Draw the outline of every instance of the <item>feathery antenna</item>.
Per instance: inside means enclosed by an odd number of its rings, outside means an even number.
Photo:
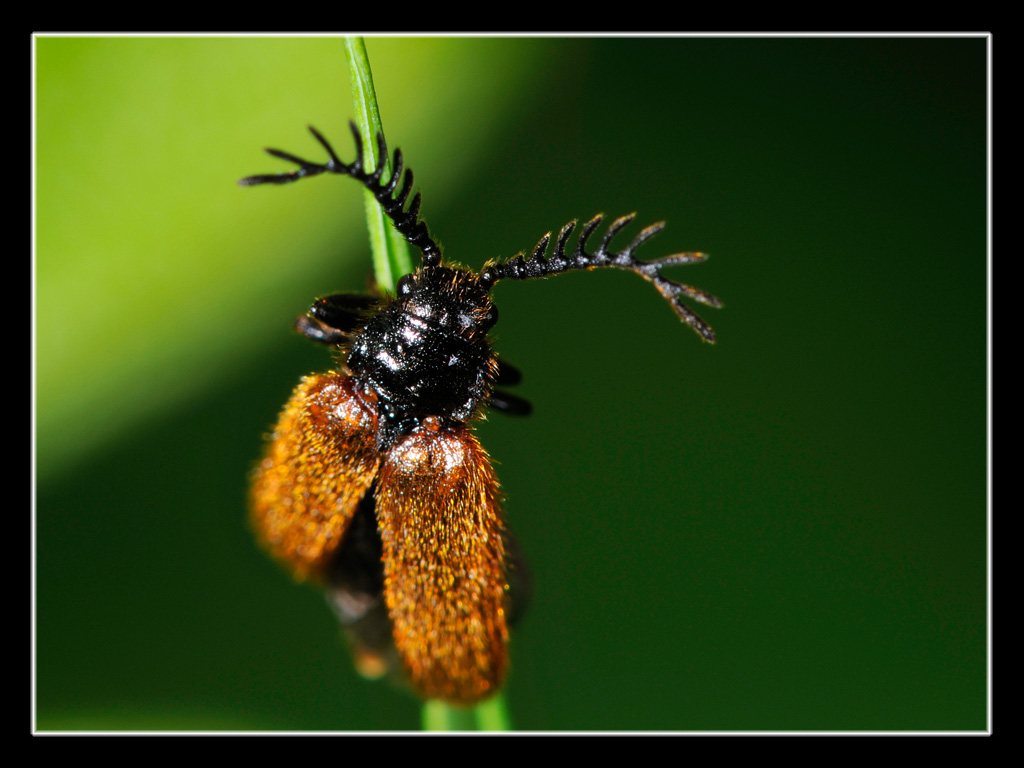
[[[412,187],[413,175],[411,169],[406,169],[401,189],[396,195],[392,196],[402,175],[404,163],[401,149],[395,149],[392,163],[393,171],[386,183],[381,183],[385,158],[388,154],[385,139],[381,132],[376,133],[380,161],[377,168],[372,174],[365,171],[365,159],[361,137],[355,124],[349,123],[355,141],[356,157],[350,165],[341,161],[328,141],[313,126],[308,129],[327,152],[330,158],[326,163],[318,164],[277,149],[265,149],[268,154],[299,166],[297,170],[283,173],[254,175],[238,180],[241,186],[290,183],[303,178],[329,173],[348,176],[355,179],[368,189],[401,235],[413,246],[420,249],[424,266],[435,266],[440,264],[442,256],[440,248],[430,235],[427,226],[418,216],[421,200],[420,193],[415,193],[406,211],[404,206]]]
[[[576,221],[569,222],[559,232],[552,257],[546,258],[551,233],[544,234],[527,258],[522,252],[505,261],[487,264],[480,274],[480,279],[488,288],[501,279],[527,280],[577,270],[612,267],[634,272],[653,284],[659,292],[670,304],[680,319],[691,327],[707,342],[714,343],[715,335],[710,326],[682,302],[683,296],[699,303],[718,308],[724,306],[718,298],[702,290],[664,278],[660,271],[665,267],[703,262],[709,257],[703,253],[680,253],[649,261],[639,261],[632,256],[638,248],[664,228],[664,222],[646,226],[622,251],[614,252],[608,249],[614,236],[632,222],[636,213],[617,218],[610,224],[593,254],[586,251],[587,242],[604,219],[603,214],[598,214],[583,225],[574,251],[566,255],[565,246],[576,225]]]

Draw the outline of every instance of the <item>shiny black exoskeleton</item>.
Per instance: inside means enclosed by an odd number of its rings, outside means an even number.
[[[428,416],[451,422],[468,422],[491,395],[499,369],[487,335],[497,319],[496,309],[476,276],[467,271],[440,266],[424,268],[399,280],[396,298],[383,304],[353,336],[346,365],[363,390],[373,391],[379,415],[378,446],[384,450],[417,426]],[[524,400],[522,406],[512,412],[529,410]]]

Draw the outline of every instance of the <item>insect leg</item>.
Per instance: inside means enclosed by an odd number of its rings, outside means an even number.
[[[529,401],[507,392],[500,390],[495,390],[492,394],[489,402],[489,406],[500,412],[510,415],[517,416],[526,416],[532,414],[532,406]]]
[[[336,345],[346,342],[351,334],[362,326],[371,312],[379,306],[380,300],[373,296],[365,294],[342,294],[329,295],[319,299],[311,306],[306,315],[297,319],[295,324],[296,330],[312,340],[327,345]]]
[[[497,359],[498,371],[495,383],[499,385],[515,385],[520,383],[522,379],[522,374],[518,369],[500,358]]]

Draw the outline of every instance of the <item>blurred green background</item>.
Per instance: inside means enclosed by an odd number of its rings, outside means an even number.
[[[513,639],[508,701],[516,727],[533,730],[985,729],[986,725],[986,42],[983,38],[368,39],[367,44],[388,141],[401,146],[424,194],[423,213],[451,259],[473,266],[524,249],[569,219],[638,211],[639,223],[669,222],[640,257],[703,249],[714,258],[672,274],[723,298],[725,310],[702,309],[720,343],[705,346],[643,281],[613,270],[498,286],[497,349],[525,373],[518,392],[535,403],[529,420],[493,416],[478,428],[508,493],[507,514],[529,561],[536,594]],[[36,508],[35,516],[36,724],[39,729],[418,729],[419,704],[400,690],[358,678],[321,594],[290,582],[255,545],[246,526],[246,478],[265,433],[301,375],[329,367],[329,354],[291,332],[291,322],[318,294],[365,287],[370,270],[360,189],[344,179],[318,179],[283,188],[238,188],[238,177],[288,168],[260,151],[266,145],[320,158],[305,125],[317,125],[350,158],[351,96],[340,38],[50,38],[36,39]]]

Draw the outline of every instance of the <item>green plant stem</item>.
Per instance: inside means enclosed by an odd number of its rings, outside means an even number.
[[[496,696],[477,705],[473,711],[476,719],[477,730],[484,731],[508,731],[513,729],[506,701],[503,692],[499,692]]]
[[[352,91],[356,114],[356,124],[361,135],[367,158],[373,158],[367,171],[377,168],[378,163],[384,164],[384,179],[391,173],[389,157],[378,158],[377,133],[383,133],[369,62],[362,37],[345,37],[345,45],[350,67]],[[368,226],[375,277],[378,286],[393,291],[398,277],[413,271],[408,245],[403,237],[392,227],[371,192],[364,191]]]
[[[391,173],[389,157],[378,158],[377,134],[383,132],[367,54],[362,37],[345,37],[345,46],[350,68],[352,89],[356,115],[356,124],[362,138],[367,158],[372,158],[370,172],[379,162],[384,162],[384,177]],[[408,244],[389,222],[372,194],[366,190],[365,195],[368,226],[375,277],[378,286],[393,291],[398,278],[413,271]],[[424,730],[441,731],[464,730],[512,730],[503,694],[499,694],[471,709],[453,708],[440,701],[427,701],[423,708],[422,721]]]
[[[422,711],[422,729],[428,731],[505,731],[512,730],[506,703],[503,695],[500,691],[497,695],[469,709],[450,706],[440,700],[431,700],[424,703]]]

